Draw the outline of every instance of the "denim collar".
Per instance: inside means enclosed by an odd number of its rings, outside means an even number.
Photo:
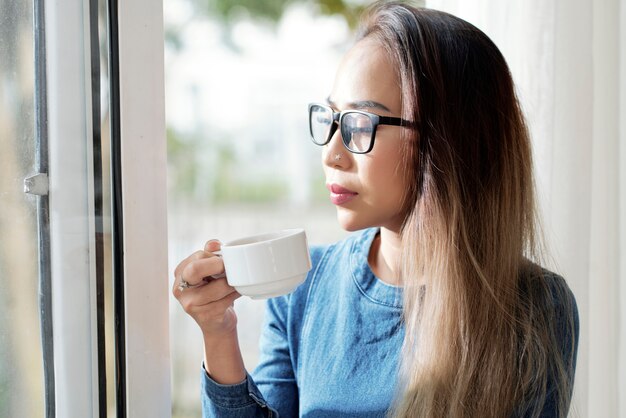
[[[350,267],[353,280],[363,295],[372,301],[376,303],[394,308],[402,309],[403,303],[403,291],[401,286],[394,286],[386,283],[374,275],[368,263],[368,255],[373,241],[376,235],[379,231],[379,228],[369,228],[356,235],[352,241],[352,246],[350,252]]]

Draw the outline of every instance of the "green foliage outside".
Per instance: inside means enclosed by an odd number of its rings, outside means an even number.
[[[245,16],[258,20],[264,20],[275,23],[280,20],[285,9],[289,6],[295,3],[306,3],[312,5],[321,15],[332,15],[337,14],[343,16],[352,28],[356,24],[358,17],[367,3],[373,3],[366,1],[320,0],[244,0],[237,1],[227,0],[193,0],[195,6],[209,15],[217,17],[224,22],[228,23],[232,20]]]
[[[198,168],[197,164],[188,162],[193,161],[194,150],[199,142],[192,138],[186,138],[168,127],[167,132],[168,173],[173,179],[173,192],[176,197],[191,195],[193,192]]]
[[[339,15],[343,17],[351,28],[355,28],[362,13],[367,7],[376,2],[371,0],[240,0],[236,1],[230,0],[191,0],[196,9],[222,21],[228,23],[243,16],[257,20],[263,20],[275,23],[279,21],[283,13],[290,5],[298,3],[311,5],[320,15]],[[424,0],[409,0],[404,2],[416,6],[424,6]]]
[[[179,134],[172,129],[168,129],[167,134],[169,174],[173,183],[172,192],[174,198],[186,198],[202,202],[214,204],[243,203],[265,203],[279,200],[287,194],[287,185],[285,181],[252,178],[243,180],[235,176],[238,163],[233,150],[226,141],[211,141],[209,148],[202,142],[206,140],[191,135],[187,136]],[[215,165],[209,168],[200,166],[196,157],[198,152],[208,149],[215,154]],[[197,190],[202,187],[198,183],[200,178],[205,175],[210,176],[210,181],[204,190],[200,189],[200,196]]]
[[[234,50],[238,49],[230,41],[230,30],[235,21],[246,19],[273,26],[281,19],[284,12],[289,6],[297,3],[307,4],[320,15],[338,15],[343,17],[351,28],[355,28],[358,22],[358,18],[366,7],[375,2],[364,0],[241,0],[236,1],[230,0],[188,0],[192,6],[197,15],[204,16],[222,24],[223,30],[223,42]],[[165,40],[168,46],[176,50],[180,50],[182,44],[179,38],[179,28],[171,27],[165,27]]]
[[[217,204],[232,203],[265,203],[280,200],[287,192],[287,186],[284,181],[272,180],[256,180],[253,178],[244,180],[238,179],[234,176],[234,172],[237,168],[238,163],[232,150],[229,147],[221,146],[216,149],[218,156],[214,182],[213,183],[213,203]]]

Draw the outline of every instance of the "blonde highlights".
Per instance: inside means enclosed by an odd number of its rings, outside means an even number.
[[[393,2],[374,5],[364,20],[360,37],[373,37],[381,43],[398,70],[403,102],[403,118],[419,122],[419,129],[407,133],[404,165],[410,180],[404,204],[406,215],[402,230],[403,248],[401,267],[404,290],[403,318],[406,332],[399,369],[400,391],[389,412],[389,417],[476,417],[539,416],[551,391],[556,393],[556,407],[561,417],[565,417],[570,403],[575,354],[561,352],[558,328],[566,328],[571,347],[575,347],[572,297],[563,281],[540,267],[542,250],[535,203],[529,135],[506,62],[489,38],[469,23],[445,13]]]

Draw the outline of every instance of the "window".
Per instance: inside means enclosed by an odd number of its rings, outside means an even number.
[[[0,416],[91,416],[96,417],[167,416],[170,409],[170,390],[167,316],[167,255],[165,183],[166,154],[163,95],[163,10],[141,1],[118,5],[116,0],[100,1],[65,0],[47,3],[11,0],[0,5],[0,51],[3,57],[0,67],[1,174],[0,249],[0,297],[5,314],[0,322]]]
[[[5,0],[0,5],[0,110],[0,302],[3,312],[0,322],[0,416],[44,416],[44,379],[38,296],[39,278],[37,217],[38,211],[38,200],[35,195],[25,194],[23,190],[24,179],[36,173],[38,168],[35,120],[35,106],[34,35],[32,2],[25,0]]]

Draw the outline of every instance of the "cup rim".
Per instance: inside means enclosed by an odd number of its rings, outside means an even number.
[[[282,239],[294,236],[305,232],[304,228],[290,228],[277,231],[268,232],[244,237],[235,239],[222,244],[221,249],[228,248],[241,248],[270,243]],[[238,244],[239,241],[255,240],[260,239],[259,241]],[[273,237],[274,238],[262,239],[264,237]]]

